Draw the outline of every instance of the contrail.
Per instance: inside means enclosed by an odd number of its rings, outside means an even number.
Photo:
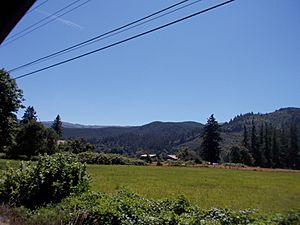
[[[42,14],[49,16],[54,19],[60,22],[65,25],[78,30],[83,30],[81,29],[85,28],[80,25],[68,20],[60,18],[61,17],[52,14],[48,12],[42,10],[36,9],[36,11]]]

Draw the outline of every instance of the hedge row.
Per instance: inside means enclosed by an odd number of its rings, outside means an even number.
[[[78,160],[83,163],[92,164],[114,165],[146,165],[146,162],[142,160],[130,158],[128,157],[116,154],[106,153],[85,152],[84,152],[82,153],[77,154]]]

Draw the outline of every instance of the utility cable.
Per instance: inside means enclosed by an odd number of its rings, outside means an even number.
[[[142,18],[126,24],[122,26],[94,37],[87,40],[74,45],[61,50],[35,60],[17,67],[10,70],[8,72],[12,72],[28,66],[32,65],[50,58],[52,58],[58,55],[60,55],[66,52],[80,48],[80,46],[84,46],[89,44],[87,43],[93,43],[98,40],[100,39],[101,40],[105,39],[104,37],[111,34],[112,35],[108,37],[114,36],[113,34],[116,32],[145,20],[161,13],[173,8],[182,4],[189,1],[190,0],[184,0],[177,3],[162,9],[153,13]],[[120,33],[115,33],[118,34]]]
[[[170,11],[163,14],[147,20],[143,22],[141,22],[137,24],[111,34],[98,39],[92,40],[88,42],[64,51],[62,52],[58,52],[50,55],[46,57],[43,57],[39,59],[33,61],[24,65],[11,70],[9,72],[15,71],[33,64],[37,64],[37,63],[46,61],[53,58],[57,57],[76,50],[92,44],[103,40],[114,36],[120,34],[137,27],[155,20],[175,12],[202,1],[203,0],[197,0],[195,1],[190,3]]]
[[[26,14],[28,14],[35,10],[43,5],[50,0],[46,0],[42,2],[36,6],[26,12]]]
[[[25,36],[42,27],[56,20],[57,18],[62,16],[73,11],[82,6],[86,4],[92,0],[88,0],[65,12],[61,14],[57,15],[57,14],[66,9],[70,7],[80,1],[82,0],[76,0],[70,4],[54,13],[46,17],[32,25],[13,35],[6,39],[7,41],[3,44],[0,47],[6,46],[7,45]],[[46,20],[50,19],[48,18],[52,18],[52,19],[44,23],[41,22],[44,22]],[[43,23],[42,24],[36,27],[33,27],[39,24],[41,23]],[[16,36],[17,36],[16,38],[12,39],[12,38]],[[17,35],[21,34],[20,35],[20,36]]]
[[[78,59],[95,53],[121,44],[148,34],[178,23],[196,16],[212,10],[221,7],[234,1],[236,0],[230,0],[225,2],[224,2],[205,9],[176,20],[160,26],[142,33],[130,37],[106,46],[74,57],[51,65],[22,75],[18,76],[14,78],[15,80],[26,77],[51,68],[73,61]]]

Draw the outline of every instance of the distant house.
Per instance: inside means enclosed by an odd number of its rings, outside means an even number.
[[[166,160],[171,160],[175,161],[179,159],[178,158],[176,155],[167,155],[163,158]]]
[[[139,157],[142,159],[147,159],[148,156],[152,159],[156,158],[157,155],[155,154],[144,154]]]
[[[68,142],[65,140],[57,140],[57,145],[64,144]]]

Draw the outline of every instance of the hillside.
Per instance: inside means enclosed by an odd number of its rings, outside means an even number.
[[[137,152],[168,153],[173,153],[183,148],[187,148],[195,151],[199,150],[202,140],[201,135],[204,124],[193,122],[153,122],[142,126],[126,127],[115,127],[93,128],[65,128],[63,136],[65,138],[83,138],[92,143],[97,145],[98,150],[129,154],[134,156]],[[231,146],[240,144],[242,140],[242,136],[244,123],[249,130],[253,121],[258,129],[260,127],[266,123],[278,128],[286,128],[291,124],[296,124],[300,129],[300,108],[283,108],[273,112],[264,114],[258,113],[248,113],[241,115],[239,115],[227,122],[223,123],[221,127],[223,140],[221,144],[222,150],[228,150]]]
[[[242,114],[235,117],[228,122],[222,124],[221,129],[221,136],[223,140],[221,143],[221,149],[223,150],[221,156],[225,154],[232,146],[236,145],[240,145],[242,141],[244,125],[245,125],[249,132],[253,121],[256,127],[258,132],[259,128],[266,123],[275,127],[279,129],[287,129],[291,124],[295,124],[299,128],[298,131],[299,141],[300,139],[300,108],[291,108],[282,108],[273,112],[264,114],[258,113],[257,114],[251,113]],[[187,148],[196,151],[199,149],[202,142],[202,137],[197,137],[192,140],[182,144],[176,147],[177,151],[178,149]]]

